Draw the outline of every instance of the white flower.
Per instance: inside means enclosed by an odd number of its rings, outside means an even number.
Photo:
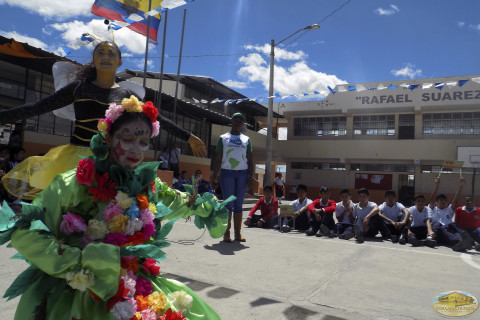
[[[136,289],[136,279],[133,278],[128,275],[122,275],[121,278],[122,279],[124,280],[124,286],[129,292],[125,295],[133,297],[135,293]]]
[[[125,230],[124,228],[124,233],[127,235],[132,235],[136,232],[141,230],[143,227],[143,222],[137,218],[128,221]]]
[[[116,196],[115,199],[120,207],[124,209],[127,209],[132,203],[132,199],[126,194],[120,191],[118,191]]]
[[[74,289],[75,289],[79,290],[83,292],[94,284],[94,274],[92,273],[87,269],[82,269],[78,272],[70,272],[66,273],[66,278],[68,285]]]
[[[191,296],[184,291],[182,290],[180,291],[176,291],[168,294],[167,299],[171,302],[174,307],[180,311],[184,312],[188,312],[192,305],[193,300],[192,296]]]
[[[112,312],[115,319],[120,320],[130,320],[136,313],[136,301],[132,299],[128,299],[128,300],[116,303],[112,309],[111,312]]]
[[[108,232],[108,230],[106,222],[104,221],[97,220],[91,219],[88,224],[88,228],[86,232],[87,235],[93,240],[98,240],[103,239]]]

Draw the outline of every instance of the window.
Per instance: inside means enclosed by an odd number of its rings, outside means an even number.
[[[414,139],[415,135],[415,115],[413,114],[400,114],[399,116],[398,139]]]
[[[346,135],[346,119],[345,115],[340,117],[326,117],[304,118],[294,118],[294,136],[341,136]]]
[[[341,163],[332,163],[312,162],[291,162],[291,169],[299,169],[320,170],[345,170],[345,164]]]
[[[355,171],[368,171],[391,172],[414,172],[415,168],[414,169],[414,165],[398,164],[386,164],[364,163],[353,163],[351,164],[350,165],[350,170]]]
[[[463,113],[437,113],[423,114],[423,135],[475,135],[480,134],[480,112],[467,112]]]
[[[354,135],[376,135],[391,136],[395,135],[395,115],[369,115],[365,116],[353,116],[353,125]]]

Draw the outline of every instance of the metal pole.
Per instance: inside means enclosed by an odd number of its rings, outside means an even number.
[[[147,71],[148,53],[149,36],[150,24],[150,16],[148,16],[147,22],[146,41],[146,46],[145,57],[144,68],[143,83],[143,87],[146,87],[146,75]],[[149,7],[148,11],[152,10],[151,9],[151,0],[149,0]]]
[[[173,117],[175,118],[173,120],[176,124],[176,109],[177,103],[178,89],[180,73],[182,56],[183,46],[184,35],[185,27],[186,14],[187,10],[185,9],[184,8],[184,13],[182,30],[181,41],[180,49],[178,66],[176,84],[174,102],[174,113]]]
[[[272,138],[273,106],[274,84],[274,53],[275,43],[273,39],[271,41],[270,66],[269,92],[268,110],[267,123],[267,132],[266,149],[265,172],[263,186],[271,185],[271,173],[272,151]]]
[[[164,16],[164,27],[162,48],[161,65],[160,75],[159,82],[159,93],[158,98],[156,102],[156,106],[160,115],[161,110],[162,92],[163,75],[164,67],[165,48],[166,40],[167,20],[168,14],[168,10],[166,10]],[[154,159],[156,162],[157,158],[157,153],[159,148],[161,137],[161,133],[159,133],[159,134],[156,138],[155,142],[154,155]]]

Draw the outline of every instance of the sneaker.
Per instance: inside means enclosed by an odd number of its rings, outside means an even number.
[[[396,235],[391,235],[391,239],[392,243],[397,243],[399,240],[398,236]]]
[[[476,252],[477,251],[480,251],[480,244],[477,244],[475,247]]]
[[[348,240],[354,237],[354,234],[352,232],[348,232],[343,234],[343,238],[341,239]]]
[[[364,242],[364,237],[363,232],[357,224],[355,224],[354,227],[354,234],[357,241],[357,242],[362,243]]]
[[[462,240],[458,243],[451,247],[455,251],[462,251],[467,250],[471,248],[472,239],[471,238],[468,234],[467,232],[463,232],[462,236]]]
[[[437,241],[435,240],[430,236],[428,236],[425,241],[426,245],[429,247],[435,247],[437,245]]]
[[[320,229],[316,232],[315,236],[318,237],[322,237],[323,235],[323,233],[321,229]]]
[[[419,240],[414,236],[410,236],[408,239],[408,244],[409,242],[412,246],[413,247],[418,247],[420,244]]]
[[[290,232],[291,230],[291,229],[288,225],[284,225],[283,227],[282,225],[281,231],[284,232]]]
[[[316,232],[316,231],[313,227],[309,227],[309,229],[304,233],[308,236],[313,236]]]
[[[333,232],[325,225],[323,224],[321,224],[320,229],[323,235],[324,236],[328,236],[329,238],[333,238],[334,236]]]
[[[280,232],[281,229],[279,225],[276,225],[272,228],[275,230],[279,230]]]
[[[340,239],[344,239],[344,234],[339,234],[338,237]]]
[[[406,239],[404,235],[402,234],[401,234],[398,240],[399,244],[404,245],[406,244]]]

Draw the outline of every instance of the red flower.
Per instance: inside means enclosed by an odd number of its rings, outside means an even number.
[[[143,264],[142,265],[147,274],[150,274],[159,275],[160,271],[160,266],[156,265],[156,260],[148,258],[143,262]]]
[[[170,307],[159,319],[162,320],[186,320],[186,317],[183,317],[181,311],[175,312],[174,313]]]
[[[140,194],[137,194],[136,198],[137,200],[139,209],[145,209],[149,208],[149,206],[148,197],[144,195]]]
[[[115,295],[108,300],[106,305],[107,309],[107,311],[109,311],[114,307],[117,302],[121,302],[128,299],[127,293],[128,295],[129,290],[124,287],[124,280],[120,278],[118,289]]]
[[[134,274],[137,273],[139,268],[138,263],[138,258],[134,257],[121,257],[121,266],[122,268],[127,270],[131,270]]]
[[[142,107],[143,107],[143,113],[153,122],[155,122],[157,119],[158,113],[158,109],[156,108],[155,107],[151,101],[147,101]]]
[[[155,189],[156,191],[154,184],[155,186],[155,181],[154,181],[148,186],[151,186],[151,190],[152,194],[155,194]]]
[[[114,200],[117,192],[115,188],[119,184],[109,179],[108,173],[105,173],[101,176],[95,173],[95,177],[97,182],[97,187],[93,187],[88,190],[88,194],[92,194],[94,197],[94,202],[100,199],[104,202],[109,201],[107,199]]]
[[[134,245],[138,245],[144,243],[147,239],[144,234],[143,232],[139,231],[140,232],[136,232],[134,235],[128,236],[128,242],[134,243],[132,244]]]
[[[95,166],[94,168],[95,162],[89,158],[85,158],[79,161],[79,165],[77,166],[76,177],[79,184],[84,184],[90,186],[95,173]]]

